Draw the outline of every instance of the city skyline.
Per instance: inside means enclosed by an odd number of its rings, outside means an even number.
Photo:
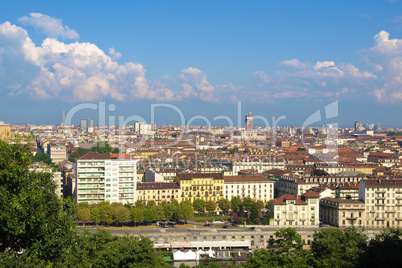
[[[385,127],[402,127],[402,120],[399,116],[402,97],[402,63],[402,22],[399,1],[312,2],[308,3],[259,1],[248,3],[240,1],[221,1],[155,2],[125,1],[113,6],[91,1],[64,4],[45,1],[39,3],[6,3],[0,16],[0,106],[0,120],[7,123],[60,124],[63,112],[83,103],[97,104],[101,101],[115,105],[116,109],[108,114],[115,116],[139,115],[150,122],[152,104],[170,104],[180,109],[187,119],[200,115],[211,120],[217,116],[227,116],[237,123],[238,102],[241,106],[242,125],[247,112],[267,118],[286,116],[280,125],[301,126],[306,119],[318,109],[322,110],[337,100],[339,104],[337,122],[340,127],[352,127],[354,122],[377,123]],[[156,123],[175,123],[175,113],[160,112]],[[89,111],[78,114],[76,120],[96,117]],[[331,122],[316,124],[321,126]]]

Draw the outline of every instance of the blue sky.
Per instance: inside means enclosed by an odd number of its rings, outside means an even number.
[[[120,1],[116,3],[109,1],[71,1],[64,3],[57,1],[10,1],[3,4],[0,16],[0,121],[15,123],[60,123],[63,111],[67,112],[79,104],[104,102],[117,105],[115,111],[109,112],[110,116],[121,116],[139,115],[149,122],[152,104],[170,103],[182,111],[187,121],[195,116],[203,116],[212,121],[215,116],[226,115],[236,121],[238,102],[242,104],[242,117],[251,111],[272,121],[272,117],[287,116],[280,124],[300,126],[311,113],[335,101],[339,101],[339,115],[335,120],[342,126],[351,126],[354,121],[379,123],[384,126],[402,126],[401,107],[402,93],[402,2],[385,1]],[[160,123],[178,123],[178,116],[172,110],[157,113],[156,121]],[[88,116],[96,118],[96,113],[84,109],[75,115],[74,120]]]

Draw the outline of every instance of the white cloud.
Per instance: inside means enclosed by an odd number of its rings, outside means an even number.
[[[258,81],[259,83],[257,84],[261,87],[265,84],[269,83],[270,81],[270,79],[268,75],[263,71],[258,71],[254,73],[253,74],[254,79]]]
[[[121,58],[121,53],[117,52],[113,47],[111,48],[109,48],[109,53],[111,57],[113,60],[117,60]]]
[[[64,26],[61,19],[54,18],[44,14],[38,13],[30,13],[30,16],[23,16],[17,20],[25,25],[29,25],[34,27],[35,31],[39,33],[44,34],[50,37],[56,38],[60,37],[64,39],[79,39],[79,34],[75,30],[71,29],[70,30],[68,26]]]
[[[213,102],[217,101],[215,93],[215,87],[208,82],[206,74],[200,70],[192,67],[188,67],[187,69],[183,69],[179,74],[178,78],[181,82],[183,95],[184,94],[189,96],[194,95],[199,96],[200,99],[206,101]]]

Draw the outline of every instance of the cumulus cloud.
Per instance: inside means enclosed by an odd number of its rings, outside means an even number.
[[[109,53],[110,55],[113,60],[117,60],[121,58],[122,54],[121,56],[121,53],[117,52],[113,47],[111,48],[109,48]]]
[[[44,34],[50,37],[56,38],[60,37],[64,39],[79,39],[79,34],[75,30],[71,29],[70,30],[68,26],[64,26],[61,19],[54,18],[44,14],[38,13],[30,13],[30,15],[19,18],[18,21],[23,24],[33,26],[35,30],[39,33]]]
[[[270,81],[270,79],[268,75],[263,71],[258,71],[254,73],[253,74],[254,79],[258,81],[259,83],[257,84],[261,87],[265,84],[269,83]]]
[[[182,93],[185,96],[192,96],[190,95],[198,96],[201,100],[213,102],[217,100],[215,94],[215,87],[207,81],[207,75],[202,71],[196,68],[188,67],[187,69],[183,69],[177,78],[181,81]]]

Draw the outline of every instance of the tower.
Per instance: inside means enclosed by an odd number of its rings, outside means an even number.
[[[245,129],[248,130],[252,130],[253,128],[253,118],[251,112],[249,112],[249,115],[245,117]]]

